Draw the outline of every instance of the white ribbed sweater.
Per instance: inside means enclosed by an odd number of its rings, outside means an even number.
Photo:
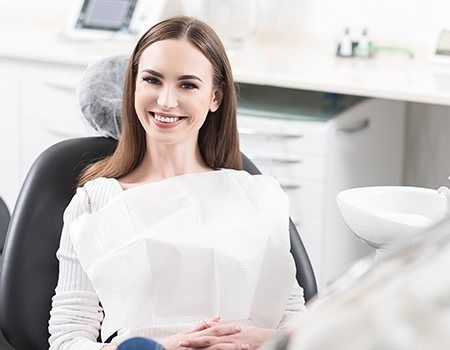
[[[99,178],[89,182],[84,187],[79,188],[64,213],[64,225],[61,236],[60,247],[57,254],[60,264],[59,279],[52,302],[52,309],[50,314],[49,327],[50,336],[49,341],[51,350],[61,349],[74,350],[98,350],[106,344],[96,342],[103,317],[103,311],[99,304],[99,299],[90,281],[82,267],[72,244],[69,234],[70,223],[86,212],[91,213],[101,208],[115,196],[123,191],[116,179]],[[278,327],[282,326],[305,310],[303,296],[303,290],[295,283],[285,310],[283,318]],[[123,335],[119,329],[119,334],[112,343],[118,343],[131,336],[143,336],[160,339],[183,330],[178,327],[167,326],[159,328],[155,333],[155,328],[151,328],[151,334],[145,327],[137,329],[129,330]]]

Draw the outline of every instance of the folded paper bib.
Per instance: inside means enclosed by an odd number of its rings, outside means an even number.
[[[119,194],[101,209],[91,214],[84,214],[71,224],[70,235],[81,264],[92,283],[105,311],[105,316],[102,326],[102,339],[123,328],[177,324],[220,315],[223,320],[242,320],[261,327],[275,328],[281,320],[295,277],[295,264],[289,251],[288,210],[288,199],[274,179],[263,175],[252,176],[244,171],[222,170],[214,172],[182,175],[128,189]]]

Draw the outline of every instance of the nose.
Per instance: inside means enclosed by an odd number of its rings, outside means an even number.
[[[169,86],[164,86],[160,91],[157,101],[157,103],[161,108],[165,109],[169,109],[174,108],[178,106],[178,100],[176,94],[176,92]]]

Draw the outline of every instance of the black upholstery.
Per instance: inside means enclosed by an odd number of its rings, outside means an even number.
[[[4,246],[4,243],[6,235],[10,220],[10,214],[8,208],[2,198],[0,196],[0,254],[2,254]]]
[[[48,323],[51,301],[57,281],[58,273],[58,262],[55,255],[59,245],[64,210],[75,192],[76,179],[83,167],[97,158],[105,156],[115,149],[116,140],[100,137],[92,137],[64,141],[49,148],[34,163],[23,185],[12,216],[5,245],[3,268],[0,278],[0,326],[7,340],[18,350],[48,349]],[[297,268],[297,279],[305,291],[306,300],[310,299],[316,292],[315,278],[307,255],[295,227],[291,222],[291,235],[292,249]],[[244,156],[245,169],[254,175],[259,170]]]
[[[3,258],[2,256],[4,245],[6,235],[10,220],[10,213],[8,208],[6,204],[0,196],[0,270],[1,272]],[[5,340],[2,333],[0,331],[0,348],[1,350],[4,345],[5,347]]]

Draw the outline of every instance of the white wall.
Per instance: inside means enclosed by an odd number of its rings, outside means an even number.
[[[446,106],[440,106],[415,103],[410,103],[408,107],[409,109],[409,115],[406,132],[406,142],[405,175],[404,179],[405,185],[433,188],[437,188],[441,186],[449,186],[448,178],[450,174],[450,107]]]
[[[323,41],[335,40],[346,26],[351,26],[357,34],[363,27],[367,27],[371,36],[376,44],[427,45],[434,34],[437,27],[444,24],[450,25],[448,17],[450,13],[450,1],[446,0],[294,0],[289,2],[295,4],[295,9],[290,12],[290,19],[296,22],[300,33],[305,37],[313,37]]]
[[[437,26],[444,24],[450,25],[448,18],[450,11],[450,0],[257,0],[264,5],[262,15],[265,29],[273,29],[278,30],[282,27],[289,29],[297,36],[309,40],[316,40],[334,42],[345,26],[350,26],[357,35],[363,27],[367,27],[374,42],[378,44],[427,45],[433,36]],[[56,23],[64,23],[64,16],[75,0],[45,0],[39,1],[39,6],[34,0],[16,0],[12,2],[0,0],[0,20],[8,19],[8,10],[20,6],[24,9],[21,16],[22,20],[39,20],[39,13],[44,13],[49,11],[56,13],[52,20]],[[168,0],[169,6],[177,7],[184,0]],[[242,5],[247,2],[256,0],[239,0]],[[218,0],[204,0],[212,3]],[[194,3],[200,0],[189,0]],[[281,11],[276,14],[275,9]]]
[[[359,36],[363,28],[367,28],[371,39],[374,44],[404,46],[412,49],[416,47],[428,47],[434,38],[436,30],[439,26],[447,24],[449,27],[448,15],[450,11],[450,0],[444,0],[222,0],[222,2],[239,3],[242,9],[246,8],[245,3],[256,1],[263,5],[261,16],[264,30],[258,35],[258,40],[262,38],[279,42],[281,32],[283,37],[292,37],[298,43],[302,45],[309,45],[314,42],[318,42],[322,46],[334,47],[345,27],[349,26],[355,36]],[[216,0],[169,0],[172,4],[178,2],[197,4],[204,1],[210,4],[220,2]]]

